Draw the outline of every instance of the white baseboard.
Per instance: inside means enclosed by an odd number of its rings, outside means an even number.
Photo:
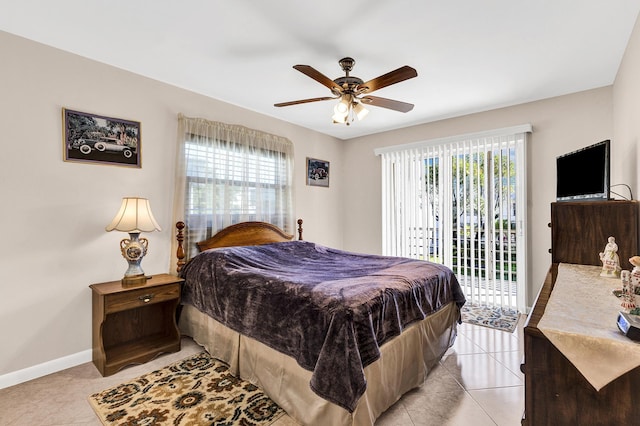
[[[92,349],[83,351],[20,370],[5,374],[0,376],[0,389],[6,388],[53,373],[72,367],[88,362],[92,362]]]

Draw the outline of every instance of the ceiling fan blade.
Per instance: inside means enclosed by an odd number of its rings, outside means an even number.
[[[390,99],[372,96],[365,96],[360,99],[361,102],[366,105],[370,105],[390,109],[405,113],[411,111],[415,105],[403,102]]]
[[[296,65],[292,67],[327,87],[331,90],[335,92],[342,93],[342,88],[338,85],[332,80],[323,74],[312,67],[307,65]]]
[[[312,98],[300,100],[286,102],[278,103],[274,104],[275,107],[281,107],[294,105],[313,102],[329,100],[338,99],[337,97],[320,97],[318,98]]]
[[[369,93],[382,88],[417,76],[417,71],[413,68],[406,65],[395,70],[378,77],[370,80],[358,86],[358,92],[363,93]]]

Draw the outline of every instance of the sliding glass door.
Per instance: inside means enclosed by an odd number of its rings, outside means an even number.
[[[385,150],[378,152],[383,158],[383,254],[430,260],[447,265],[455,272],[470,303],[484,304],[525,311],[526,248],[525,239],[526,210],[525,151],[526,131],[506,134],[469,136]]]

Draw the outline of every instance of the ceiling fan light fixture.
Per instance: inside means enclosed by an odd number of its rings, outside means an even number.
[[[334,106],[334,112],[332,119],[334,124],[344,124],[348,125],[355,120],[356,116],[359,121],[365,118],[369,111],[362,105],[356,97],[350,94],[346,94],[341,96],[340,102]]]
[[[360,121],[364,119],[368,114],[369,112],[361,103],[357,102],[355,102],[353,106],[353,109],[356,115]]]
[[[349,111],[351,101],[349,96],[344,94],[338,104],[334,107],[334,112],[337,114],[342,114],[347,115]]]
[[[342,124],[346,123],[349,115],[350,115],[351,105],[351,101],[349,95],[343,95],[338,103],[334,107],[334,113],[332,117],[333,122],[337,124],[339,123]]]
[[[335,114],[332,116],[332,120],[334,124],[343,124],[347,122],[348,113],[346,114],[333,113]]]
[[[333,114],[332,119],[333,123],[346,123],[348,117],[348,113],[343,114],[341,113],[337,113],[337,112]]]
[[[349,114],[349,109],[348,107],[345,109],[338,107],[341,105],[339,104],[334,107],[334,112],[333,117],[342,118],[347,117]]]

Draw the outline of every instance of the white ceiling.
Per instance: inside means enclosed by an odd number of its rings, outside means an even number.
[[[303,1],[297,0],[109,0],[0,0],[0,29],[21,36],[342,139],[356,137],[442,119],[600,87],[612,84],[640,9],[640,0],[396,0],[392,1],[342,0]],[[331,123],[333,100],[278,108],[273,103],[331,95],[329,89],[292,68],[296,64],[310,65],[333,80],[344,75],[337,61],[347,55],[357,62],[351,74],[366,81],[407,64],[417,70],[418,77],[375,91],[373,95],[416,104],[408,114],[371,106],[367,119],[348,126]]]

